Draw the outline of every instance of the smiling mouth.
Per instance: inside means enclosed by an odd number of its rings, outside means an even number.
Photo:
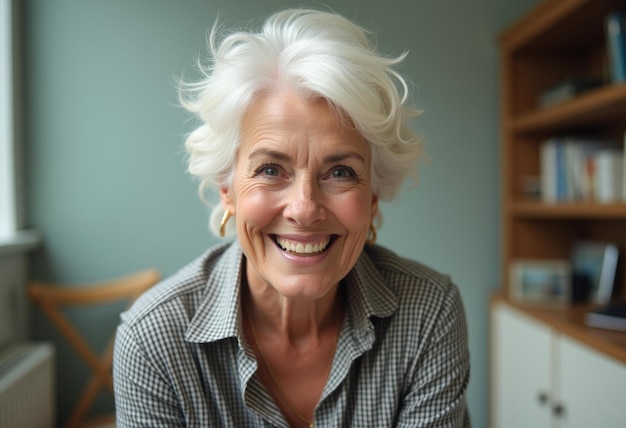
[[[332,242],[332,238],[330,237],[324,239],[314,243],[305,243],[294,241],[274,236],[274,240],[279,247],[285,251],[294,253],[299,254],[312,254],[321,253],[325,251],[329,246]]]

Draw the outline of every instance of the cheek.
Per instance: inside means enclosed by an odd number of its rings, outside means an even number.
[[[359,194],[349,194],[342,198],[339,198],[335,201],[333,210],[336,217],[341,219],[342,223],[350,226],[350,229],[361,229],[365,226],[369,229],[369,225],[372,219],[372,209],[371,196],[366,196]]]
[[[274,218],[276,214],[275,210],[279,205],[275,199],[277,197],[270,192],[266,192],[253,186],[242,185],[237,190],[238,195],[237,202],[237,218],[246,229],[253,228],[259,228],[264,226]]]

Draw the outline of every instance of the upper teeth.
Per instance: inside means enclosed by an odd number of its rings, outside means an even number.
[[[311,254],[311,253],[324,251],[327,246],[329,242],[329,239],[316,243],[312,244],[309,243],[305,244],[296,242],[292,242],[281,238],[277,238],[277,242],[280,247],[284,250],[297,253],[306,254]]]

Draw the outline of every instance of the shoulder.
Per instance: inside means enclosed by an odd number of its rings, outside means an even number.
[[[209,276],[229,246],[229,242],[212,247],[199,257],[181,269],[176,273],[160,282],[142,294],[133,304],[129,310],[122,314],[122,322],[131,327],[149,318],[157,317],[164,312],[181,311],[189,313],[198,304],[205,292]]]
[[[396,308],[393,315],[386,320],[394,329],[388,332],[393,336],[397,334],[406,339],[407,349],[412,349],[411,355],[420,355],[430,347],[438,343],[449,352],[465,354],[467,349],[467,329],[464,308],[459,289],[449,275],[440,272],[422,263],[398,255],[388,249],[378,246],[372,246],[365,251],[382,279],[382,284],[370,286],[379,288],[384,287],[395,298]]]
[[[465,315],[460,293],[458,288],[449,275],[440,272],[420,262],[403,257],[386,248],[379,246],[367,246],[365,253],[373,271],[372,275],[379,278],[376,283],[370,282],[369,287],[377,288],[375,294],[380,295],[384,292],[395,300],[394,322],[404,325],[410,324],[423,333],[436,329],[446,324],[458,324],[459,328],[464,329]]]
[[[449,293],[451,289],[456,289],[449,275],[440,272],[420,262],[399,255],[387,248],[380,246],[366,246],[365,253],[375,268],[389,286],[395,290],[399,297],[405,293],[418,292],[418,294],[426,293],[436,295],[444,295]]]

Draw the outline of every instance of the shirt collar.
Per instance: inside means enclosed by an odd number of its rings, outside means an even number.
[[[209,259],[202,264],[204,275],[208,274],[206,292],[188,327],[185,337],[187,341],[199,343],[212,342],[231,337],[239,337],[240,311],[240,283],[244,258],[242,250],[236,240],[213,262]],[[370,254],[374,247],[366,247],[354,267],[345,278],[344,282],[347,288],[348,310],[356,328],[360,328],[371,331],[373,327],[368,319],[372,316],[383,318],[390,316],[394,313],[398,305],[396,293],[374,264]]]
[[[354,267],[346,277],[345,282],[348,288],[348,294],[350,310],[354,313],[362,312],[362,315],[367,318],[373,316],[383,318],[390,316],[396,311],[398,305],[396,293],[387,279],[384,278],[381,272],[374,262],[376,252],[378,247],[372,246],[366,246]]]
[[[243,254],[237,240],[225,248],[224,252],[214,260],[208,259],[202,264],[203,274],[207,275],[205,293],[187,329],[185,337],[187,341],[200,343],[217,341],[225,338],[238,336],[239,326],[240,278],[242,271]]]

